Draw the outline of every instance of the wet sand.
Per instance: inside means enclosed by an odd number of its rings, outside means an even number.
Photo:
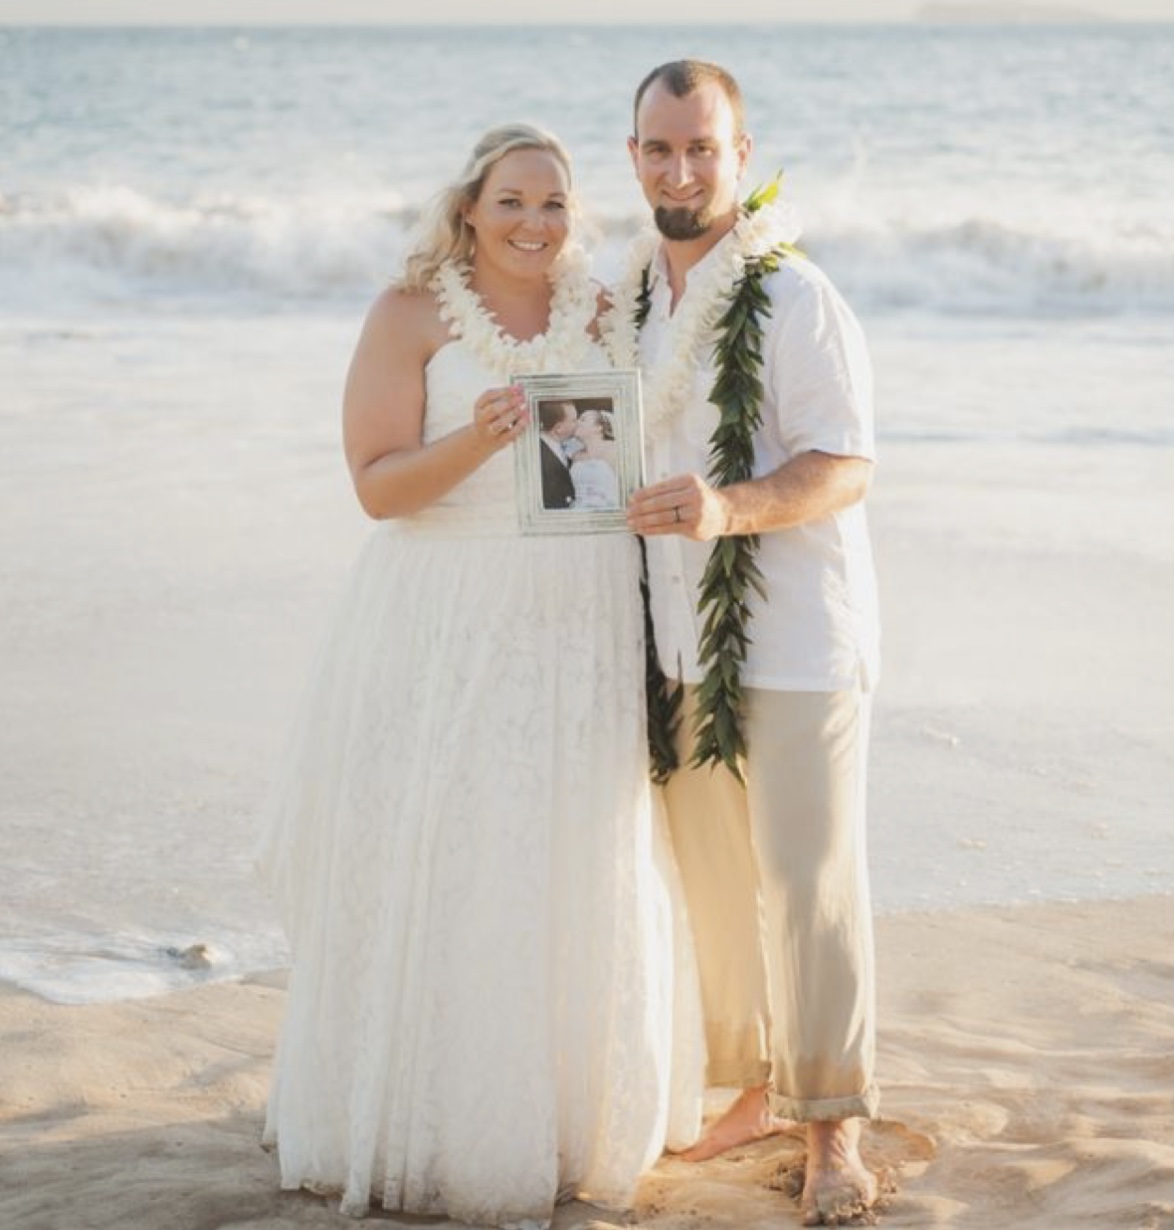
[[[1155,896],[1131,901],[1014,907],[885,917],[877,930],[882,993],[879,1072],[884,1118],[869,1128],[864,1148],[870,1164],[890,1171],[899,1186],[882,1221],[889,1227],[1024,1228],[1116,1227],[1147,1230],[1174,1225],[1174,900]],[[259,1145],[267,1078],[284,995],[279,975],[134,1001],[74,1006],[54,1005],[9,987],[0,996],[0,1226],[18,1230],[268,1230],[345,1225],[328,1201],[278,1189],[276,1160]],[[635,1215],[639,1225],[654,1230],[798,1226],[794,1202],[782,1192],[783,1174],[803,1150],[799,1138],[782,1137],[698,1166],[667,1158],[642,1182]],[[631,1224],[613,1213],[574,1203],[557,1211],[556,1230]]]

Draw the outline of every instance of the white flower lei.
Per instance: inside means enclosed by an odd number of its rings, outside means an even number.
[[[712,349],[714,330],[744,272],[747,261],[765,254],[780,244],[792,244],[800,232],[796,211],[788,203],[772,203],[742,214],[729,234],[716,246],[706,268],[689,282],[688,290],[668,322],[669,337],[662,352],[668,357],[651,369],[642,370],[642,396],[645,436],[651,438],[672,420],[691,397],[703,343]],[[612,309],[601,323],[601,332],[616,368],[639,368],[640,358],[637,318],[644,274],[655,257],[661,241],[656,231],[646,231],[633,242],[624,276],[612,293]]]
[[[440,317],[450,325],[450,336],[460,337],[474,354],[503,381],[513,375],[545,371],[571,371],[579,367],[590,342],[589,328],[597,310],[597,292],[586,272],[586,262],[578,250],[563,253],[551,276],[553,288],[547,331],[523,341],[508,335],[491,315],[478,294],[470,287],[471,266],[446,260],[429,283],[437,297]]]

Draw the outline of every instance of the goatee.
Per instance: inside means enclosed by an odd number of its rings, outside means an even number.
[[[659,205],[654,211],[654,222],[659,231],[665,239],[682,241],[696,239],[705,234],[712,226],[713,218],[708,209],[668,208]]]

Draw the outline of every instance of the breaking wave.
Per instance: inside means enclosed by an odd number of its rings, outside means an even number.
[[[0,196],[0,310],[18,309],[90,299],[143,305],[154,300],[238,299],[261,310],[314,301],[363,299],[398,267],[419,209],[391,195],[314,196],[295,199],[213,193],[184,201],[164,200],[125,186],[84,187],[52,194]],[[803,239],[806,250],[829,271],[857,308],[875,313],[909,310],[1008,315],[1150,313],[1174,309],[1174,224],[1140,223],[1085,234],[994,217],[877,220],[877,216],[843,214]],[[641,224],[640,216],[615,214],[597,224],[603,261]]]

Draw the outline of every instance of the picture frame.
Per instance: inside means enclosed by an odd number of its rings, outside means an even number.
[[[643,429],[639,372],[632,370],[603,370],[568,373],[527,374],[511,378],[525,393],[530,422],[515,446],[519,527],[525,534],[577,534],[627,531],[626,508],[630,494],[644,483]]]

